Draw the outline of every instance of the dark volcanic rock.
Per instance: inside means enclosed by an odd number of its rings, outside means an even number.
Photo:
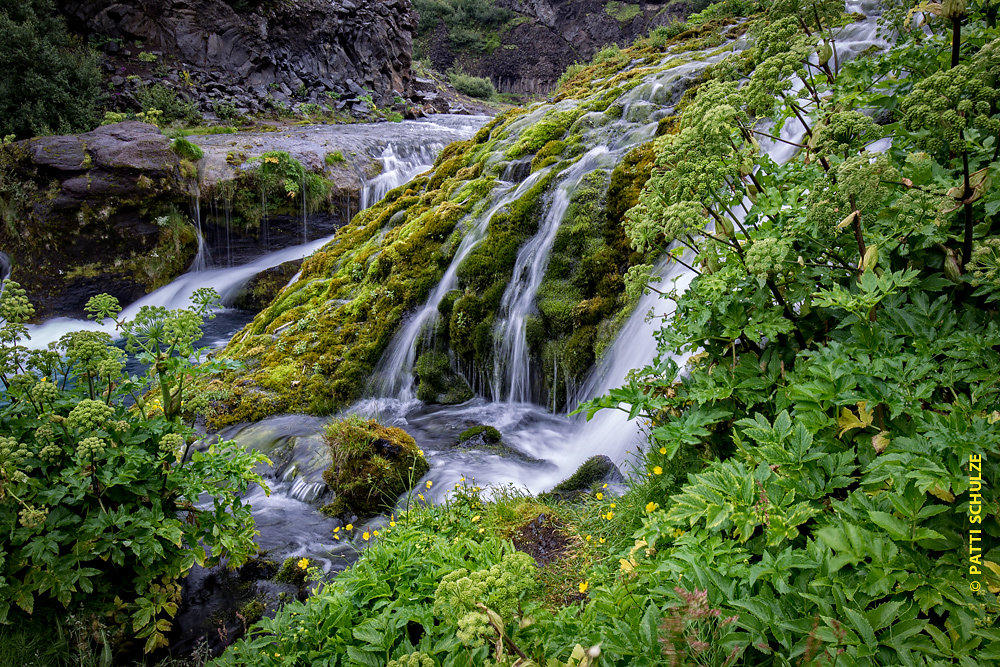
[[[490,52],[479,54],[455,52],[448,28],[442,23],[425,39],[424,48],[434,67],[442,71],[456,66],[474,75],[489,77],[501,93],[536,94],[549,92],[568,66],[576,62],[587,62],[604,46],[615,43],[624,46],[659,25],[663,25],[688,15],[687,2],[671,2],[667,0],[625,1],[611,4],[602,0],[495,0],[495,4],[516,13],[511,28],[501,32],[499,45]]]
[[[371,94],[378,106],[390,106],[396,91],[409,92],[413,18],[409,0],[381,0],[374,2],[353,2],[349,0],[299,0],[295,2],[264,3],[251,12],[238,12],[222,0],[139,0],[128,2],[109,0],[73,0],[61,4],[76,31],[125,40],[126,45],[141,41],[143,50],[180,61],[193,78],[207,83],[202,107],[211,107],[210,101],[237,102],[240,107],[256,107],[267,95],[286,103],[293,95],[308,98],[327,91],[357,97]]]
[[[181,211],[185,210],[190,186],[182,174],[182,162],[170,147],[170,141],[153,125],[131,122],[105,126],[81,135],[39,137],[0,148],[0,198],[8,202],[8,224],[0,228],[0,248],[11,257],[12,277],[25,287],[41,318],[57,315],[83,316],[86,301],[95,294],[107,291],[127,304],[182,272],[193,258],[197,245],[194,230]]]
[[[251,279],[234,299],[232,305],[237,308],[257,312],[263,310],[276,296],[280,290],[288,284],[291,279],[298,271],[302,263],[302,259],[286,262],[266,270],[258,274]]]

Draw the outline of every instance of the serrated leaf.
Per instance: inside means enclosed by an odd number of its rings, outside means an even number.
[[[857,403],[858,415],[855,415],[850,408],[843,407],[837,420],[837,423],[840,428],[837,434],[838,438],[842,436],[850,430],[869,427],[873,422],[874,414],[874,410],[867,410],[867,401],[860,401]]]

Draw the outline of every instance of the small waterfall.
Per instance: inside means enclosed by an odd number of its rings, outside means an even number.
[[[458,268],[475,247],[485,238],[490,219],[504,207],[520,198],[548,173],[549,169],[541,169],[528,177],[512,190],[510,184],[503,185],[493,197],[494,203],[485,214],[477,215],[462,239],[448,268],[424,305],[394,337],[382,358],[375,372],[378,383],[375,389],[378,396],[399,398],[404,401],[414,399],[413,377],[412,373],[420,338],[427,328],[435,323],[438,317],[438,307],[446,294],[458,286]]]
[[[204,237],[202,225],[201,206],[201,199],[200,192],[196,192],[191,199],[191,214],[195,223],[197,240],[197,252],[189,270],[195,272],[204,271],[210,263],[210,255]]]
[[[302,225],[303,235],[302,244],[308,243],[308,223],[307,200],[307,183],[305,171],[303,170],[300,187]]]
[[[599,146],[592,149],[567,170],[554,194],[536,235],[522,246],[517,255],[511,281],[502,298],[495,339],[492,393],[496,400],[505,399],[509,402],[529,402],[533,399],[531,384],[531,361],[526,338],[526,325],[528,317],[533,313],[536,294],[544,278],[555,236],[569,206],[573,193],[585,175],[603,166],[611,166],[618,155],[609,153],[607,146]]]
[[[432,168],[435,157],[445,146],[439,143],[431,143],[418,148],[408,155],[400,155],[400,148],[390,142],[376,159],[382,164],[381,173],[365,182],[361,194],[361,210],[366,209],[381,199],[390,191],[407,182],[419,174]]]

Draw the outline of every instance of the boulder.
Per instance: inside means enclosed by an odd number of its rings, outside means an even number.
[[[589,493],[598,485],[609,484],[620,484],[624,482],[624,477],[621,472],[611,459],[605,455],[596,455],[587,459],[572,476],[561,482],[545,495],[554,497],[561,500],[571,499]]]
[[[135,121],[99,127],[94,131],[78,135],[40,137],[0,147],[0,199],[9,202],[9,222],[0,229],[0,248],[9,255],[13,278],[26,288],[40,319],[58,315],[82,317],[87,300],[96,293],[109,292],[127,304],[177,276],[187,268],[197,249],[196,234],[186,215],[191,188],[192,164],[185,171],[180,157],[171,149],[171,141],[152,125]]]

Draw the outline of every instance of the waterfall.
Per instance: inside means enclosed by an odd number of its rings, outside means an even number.
[[[390,142],[377,158],[381,165],[381,173],[365,182],[361,194],[361,208],[366,209],[381,199],[390,191],[407,182],[419,174],[432,168],[435,157],[445,146],[440,143],[432,143],[418,147],[407,155],[401,155],[401,148]]]
[[[496,213],[525,194],[548,173],[549,169],[538,170],[513,189],[510,183],[501,182],[497,192],[493,193],[493,204],[484,214],[476,215],[461,241],[449,266],[439,283],[431,293],[426,303],[392,339],[374,374],[377,379],[376,391],[378,396],[398,398],[403,401],[414,399],[413,372],[419,340],[424,331],[435,323],[439,315],[438,308],[445,295],[458,286],[458,268],[475,247],[485,238],[489,222]]]
[[[191,214],[196,227],[197,247],[196,255],[188,271],[196,272],[205,270],[210,261],[210,255],[205,241],[202,227],[201,204],[201,199],[200,192],[197,192],[191,196]]]
[[[537,234],[523,245],[517,255],[511,281],[502,298],[495,338],[492,394],[495,399],[505,398],[509,402],[531,402],[533,397],[531,389],[531,361],[526,336],[526,321],[534,311],[535,298],[545,275],[553,242],[570,203],[572,195],[583,177],[596,169],[613,165],[619,156],[618,152],[611,154],[606,146],[599,146],[592,149],[565,172],[550,202]]]
[[[333,235],[271,252],[248,263],[236,266],[213,267],[201,227],[201,209],[200,194],[191,198],[191,216],[196,226],[199,251],[189,270],[170,283],[127,306],[121,315],[130,320],[142,306],[160,306],[172,309],[188,307],[195,289],[212,286],[221,295],[224,306],[231,301],[245,284],[257,274],[286,262],[307,257],[333,239]],[[442,136],[449,140],[467,138],[473,134],[484,119],[462,119],[462,124],[457,127],[425,122],[399,123],[408,131],[420,131],[422,141],[432,141],[413,148],[403,148],[382,142],[373,145],[374,157],[382,163],[381,174],[362,182],[362,209],[376,203],[385,193],[431,167],[437,154],[446,145],[441,141],[432,140]],[[113,325],[100,326],[89,320],[61,317],[27,327],[31,338],[24,344],[40,350],[66,333],[79,330],[103,330],[115,336]],[[265,247],[270,243],[265,196],[261,191],[262,212],[261,237]],[[230,229],[231,201],[224,199],[226,226],[227,258],[232,259]],[[303,187],[303,233],[307,236],[306,223],[305,192]],[[358,131],[360,125],[348,126],[353,131]],[[372,127],[382,128],[385,124]]]

